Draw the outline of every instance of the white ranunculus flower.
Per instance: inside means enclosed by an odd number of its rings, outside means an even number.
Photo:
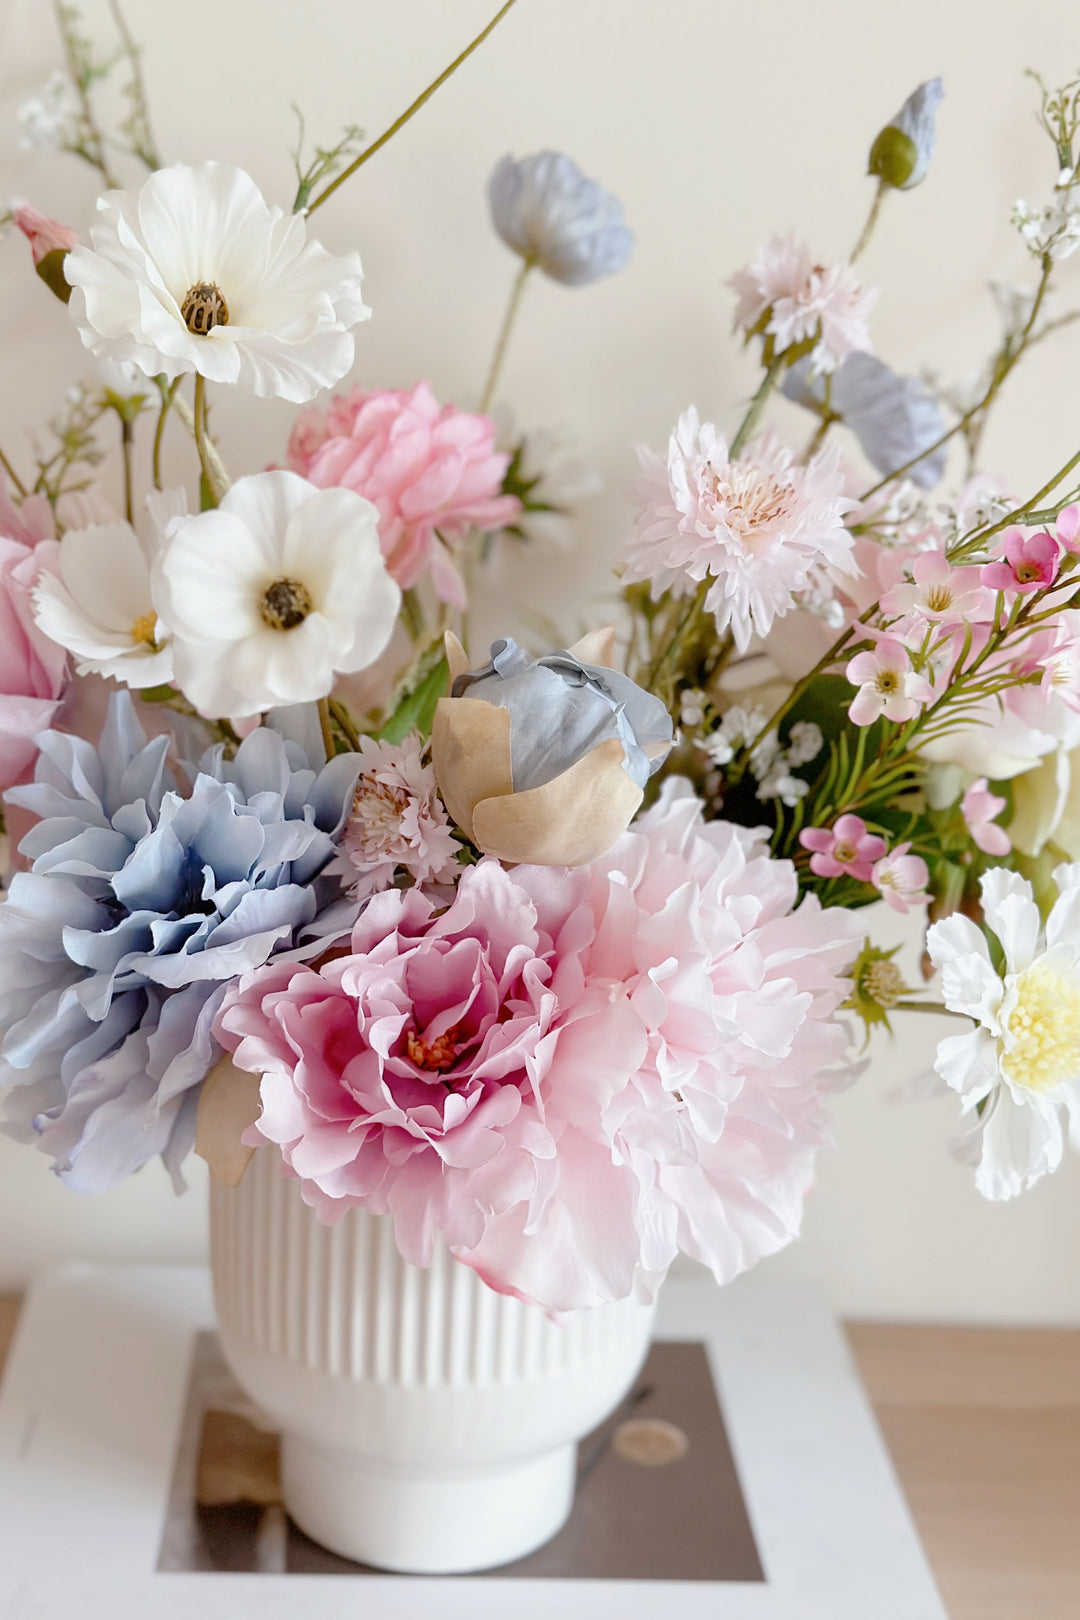
[[[67,530],[59,543],[58,572],[43,572],[33,595],[33,613],[38,626],[48,637],[74,654],[78,674],[110,675],[134,689],[146,689],[172,680],[172,653],[168,633],[156,614],[151,593],[151,564],[154,547],[168,522],[186,511],[184,492],[177,490],[151,496],[147,505],[154,538],[147,544],[130,524],[118,519]]]
[[[1074,1138],[1080,1144],[1080,864],[1060,866],[1053,876],[1059,892],[1044,929],[1030,883],[1005,868],[992,868],[982,879],[982,902],[987,925],[998,938],[1005,957],[1003,974],[994,969],[984,935],[971,920],[957,913],[931,926],[926,939],[932,962],[941,972],[945,1005],[976,1020],[975,1030],[940,1042],[935,1061],[936,1071],[961,1098],[964,1112],[974,1116],[973,1132],[962,1141],[963,1157],[976,1165],[976,1186],[988,1199],[1010,1199],[1061,1164],[1067,1120]]]
[[[400,591],[386,570],[379,544],[376,507],[355,492],[341,488],[319,489],[292,472],[275,470],[237,480],[216,509],[171,522],[153,570],[152,584],[155,609],[173,637],[173,678],[203,715],[244,717],[278,706],[317,700],[330,693],[336,673],[355,673],[373,664],[390,640],[400,604]]]
[[[361,264],[357,253],[333,257],[316,242],[306,240],[305,220],[268,204],[249,175],[232,165],[211,161],[194,166],[176,165],[151,174],[138,191],[109,191],[98,202],[99,220],[90,232],[92,246],[78,245],[65,259],[65,274],[74,289],[69,306],[86,346],[101,359],[133,363],[149,376],[199,373],[210,381],[241,384],[258,394],[303,403],[343,378],[353,363],[354,340],[349,329],[371,313],[360,298]]]

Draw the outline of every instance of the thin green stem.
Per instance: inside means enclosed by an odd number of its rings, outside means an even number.
[[[376,140],[355,158],[353,162],[328,184],[312,201],[308,210],[309,214],[319,207],[348,179],[403,127],[484,41],[517,0],[506,0],[501,8],[481,32],[459,55]]]
[[[118,0],[108,0],[110,11],[130,66],[131,76],[128,92],[131,103],[130,121],[126,126],[131,138],[133,152],[152,173],[161,166],[150,123],[149,104],[141,67],[141,50],[131,33]]]
[[[133,424],[125,418],[121,416],[121,449],[123,472],[124,502],[125,517],[128,523],[132,524],[134,520],[133,477],[132,457],[133,445]]]
[[[180,381],[179,377],[167,386],[160,378],[158,382],[162,401],[154,434],[152,458],[152,475],[155,489],[160,491],[163,487],[162,481],[161,460],[164,431],[167,417],[174,400]]]
[[[885,179],[879,179],[871,205],[869,213],[859,238],[850,256],[849,262],[853,264],[861,255],[867,246],[876,226],[886,191],[888,187]]]
[[[194,396],[194,424],[195,438],[201,467],[213,504],[218,505],[228,486],[228,482],[224,475],[224,469],[207,430],[207,412],[205,380],[201,373],[196,373]]]
[[[325,697],[318,701],[318,711],[323,744],[327,760],[333,758],[336,752],[334,741],[333,725],[329,699]]]
[[[1050,510],[1049,515],[1039,510],[1040,502],[1063,482],[1067,475],[1080,465],[1080,451],[1077,451],[1047,483],[1021,506],[1012,510],[996,522],[965,537],[949,554],[950,560],[961,560],[973,551],[984,548],[986,541],[997,533],[1026,519],[1033,518],[1037,521],[1051,521],[1062,509],[1062,505]],[[1070,504],[1067,498],[1061,505]]]
[[[0,450],[0,464],[17,493],[24,499],[29,492],[27,488],[1,447]]]
[[[61,36],[70,77],[79,99],[83,120],[85,138],[74,150],[87,162],[98,169],[107,188],[115,189],[118,183],[108,165],[103,135],[97,125],[88,89],[77,59],[63,0],[54,0],[54,11]]]
[[[754,431],[767,401],[777,381],[785,367],[786,362],[783,358],[773,360],[768,366],[759,388],[753,397],[729,449],[729,456],[732,461],[736,459]]]
[[[491,363],[479,406],[480,412],[488,412],[505,358],[509,340],[528,275],[533,266],[533,261],[525,258],[514,280],[509,300],[503,317]]]

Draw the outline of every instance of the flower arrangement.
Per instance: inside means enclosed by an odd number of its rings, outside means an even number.
[[[1075,802],[1080,741],[1080,451],[1027,501],[1004,496],[975,461],[988,411],[1025,351],[1054,328],[1043,313],[1060,264],[1080,242],[1080,88],[1041,95],[1057,168],[1051,203],[1015,212],[1039,279],[1015,299],[984,386],[946,426],[947,396],[871,354],[873,298],[854,268],[885,202],[929,173],[941,83],[923,84],[870,146],[873,207],[850,259],[823,266],[794,236],[772,238],[732,280],[735,329],[761,352],[761,384],[733,434],[685,410],[663,455],[643,450],[635,520],[621,559],[622,624],[534,656],[506,636],[484,655],[463,646],[468,605],[491,543],[553,507],[521,441],[504,444],[488,411],[529,276],[581,288],[623,268],[633,247],[619,202],[555,151],[499,161],[488,185],[493,226],[520,263],[479,410],[440,402],[424,380],[396,390],[347,386],[368,318],[358,254],[330,255],[311,234],[312,216],[394,133],[362,147],[354,130],[303,166],[289,212],[227,162],[160,164],[134,47],[124,38],[131,111],[117,142],[104,139],[90,93],[104,70],[63,9],[69,68],[20,114],[25,140],[72,151],[104,180],[95,224],[80,234],[24,206],[12,216],[98,371],[71,399],[55,451],[24,476],[7,456],[0,519],[0,773],[15,852],[0,917],[0,1058],[8,1130],[36,1142],[75,1190],[101,1191],[160,1154],[178,1185],[193,1146],[229,1181],[268,1143],[324,1221],[357,1207],[392,1217],[401,1254],[423,1265],[439,1240],[494,1288],[556,1311],[652,1294],[679,1250],[727,1280],[796,1234],[832,1092],[856,1073],[854,1030],[927,1005],[865,932],[859,909],[876,900],[929,915],[928,950],[946,1006],[975,1027],[940,1044],[937,1072],[961,1097],[980,1191],[1007,1198],[1056,1166],[1080,1115],[1080,845]],[[299,406],[281,465],[231,478],[212,430],[211,396],[224,387]],[[101,427],[120,427],[122,497],[93,482]],[[781,392],[813,422],[802,451],[762,423]],[[160,447],[167,432],[191,442],[187,487],[163,488]],[[968,481],[951,503],[932,502],[953,440],[967,444]],[[134,426],[154,407],[148,465],[136,464]],[[111,171],[117,146],[146,176],[125,188]],[[850,459],[856,445],[879,477],[862,490]]]

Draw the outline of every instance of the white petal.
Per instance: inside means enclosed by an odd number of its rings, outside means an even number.
[[[1012,974],[1023,972],[1031,963],[1038,951],[1041,917],[1033,896],[1031,884],[1016,873],[1003,867],[993,867],[984,875],[981,885],[984,912],[988,924],[1000,941],[1005,953],[1008,972]]]
[[[119,522],[65,533],[60,543],[60,571],[64,584],[87,619],[108,630],[127,634],[136,620],[150,612],[152,607],[148,563],[142,546],[134,530],[127,523]]]
[[[989,1200],[1006,1200],[1015,1197],[1043,1176],[1056,1170],[1061,1163],[1064,1141],[1060,1118],[1055,1108],[1036,1102],[1018,1105],[1004,1087],[995,1097],[984,1118],[982,1136],[982,1155],[976,1174],[976,1187]]]
[[[1047,920],[1046,939],[1048,948],[1054,948],[1060,945],[1071,948],[1075,954],[1080,955],[1080,863],[1062,865],[1055,869],[1053,875],[1059,894]]]
[[[996,1043],[984,1030],[978,1029],[969,1033],[945,1038],[940,1041],[934,1059],[934,1069],[948,1085],[964,1099],[965,1112],[989,1094],[999,1082]]]

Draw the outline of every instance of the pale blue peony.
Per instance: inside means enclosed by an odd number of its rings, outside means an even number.
[[[868,460],[885,478],[918,456],[922,458],[904,475],[921,488],[930,489],[943,477],[948,453],[944,445],[928,455],[924,454],[945,432],[941,411],[931,392],[916,378],[901,376],[870,353],[858,351],[848,356],[829,379],[828,409],[854,432]],[[825,400],[825,379],[811,374],[808,360],[800,361],[788,371],[782,390],[793,402],[818,410]]]
[[[585,177],[571,159],[560,152],[544,151],[519,159],[504,155],[492,172],[487,190],[494,226],[505,243],[528,263],[536,265],[554,280],[571,286],[583,285],[625,268],[633,245],[633,235],[625,223],[620,202],[597,183]]]
[[[358,771],[356,755],[341,755],[316,772],[300,747],[265,727],[252,733],[229,762],[220,747],[205,755],[184,797],[166,765],[167,737],[146,741],[127,692],[114,696],[99,745],[58,732],[45,734],[35,782],[7,796],[41,818],[19,847],[33,866],[13,878],[0,918],[0,1083],[10,1085],[6,1125],[12,1135],[36,1135],[62,1179],[81,1192],[104,1190],[160,1153],[178,1185],[180,1164],[193,1143],[198,1086],[220,1053],[210,1029],[227,984],[282,949],[323,940],[347,927],[352,914],[335,879],[321,877],[352,802]]]

